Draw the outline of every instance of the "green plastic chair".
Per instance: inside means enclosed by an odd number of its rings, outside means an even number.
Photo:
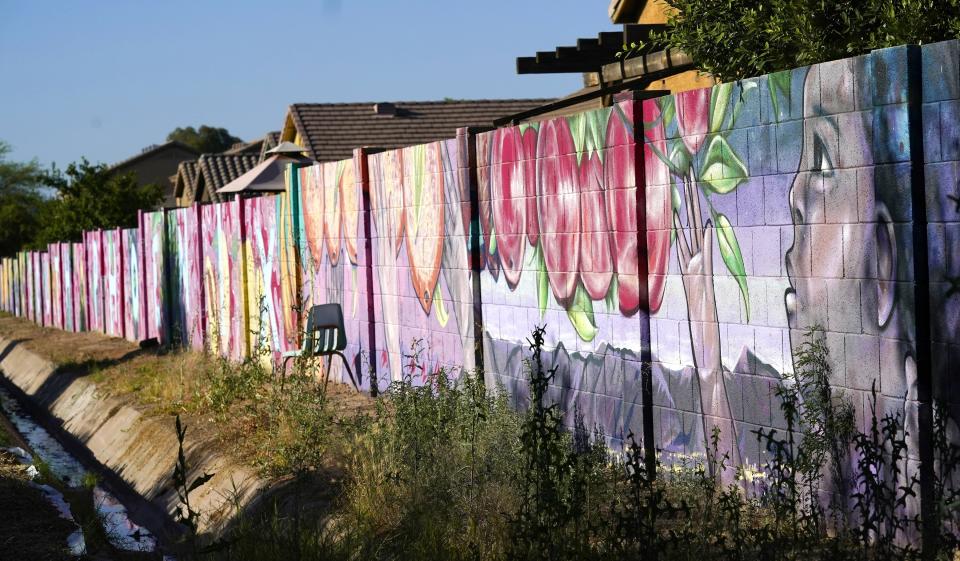
[[[311,306],[308,314],[307,325],[302,347],[298,350],[285,352],[282,356],[282,372],[281,389],[285,376],[288,360],[301,358],[309,360],[314,358],[338,356],[342,359],[351,381],[355,388],[359,390],[359,386],[353,374],[348,361],[342,351],[346,348],[347,340],[344,324],[344,318],[340,304],[334,303]],[[330,362],[328,359],[326,371],[327,383],[329,380]]]

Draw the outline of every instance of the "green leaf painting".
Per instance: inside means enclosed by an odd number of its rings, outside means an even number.
[[[732,149],[723,135],[717,134],[711,138],[707,149],[707,153],[700,170],[699,177],[705,187],[714,193],[721,194],[729,193],[747,178],[747,169],[743,162]]]
[[[413,179],[414,187],[414,194],[413,207],[415,220],[414,225],[420,225],[421,203],[426,170],[426,145],[418,145],[413,147],[414,161],[414,175]]]
[[[449,320],[449,314],[446,310],[444,305],[442,293],[440,287],[440,283],[436,283],[434,291],[433,306],[436,316],[441,328],[446,327]]]
[[[709,132],[716,132],[720,130],[724,120],[733,88],[733,83],[722,83],[711,89],[710,117],[709,122]]]
[[[548,275],[544,257],[540,246],[538,245],[535,250],[535,257],[537,265],[537,279],[538,305],[541,318],[544,316],[549,300],[550,292]]]
[[[791,100],[791,71],[787,70],[768,75],[768,88],[776,120],[779,121],[781,113],[781,99],[785,104],[784,109],[788,114]]]
[[[573,302],[567,310],[568,317],[581,340],[589,342],[593,340],[598,332],[593,309],[593,304],[585,288],[580,284],[578,284]]]
[[[607,311],[613,313],[619,308],[618,298],[619,284],[617,274],[613,274],[609,288],[604,299]]]
[[[537,132],[539,131],[540,122],[526,123],[527,122],[518,124],[518,130],[521,136],[524,134],[527,129],[532,129]]]
[[[673,122],[676,112],[675,102],[673,96],[665,96],[660,103],[661,114],[665,128]]]
[[[734,230],[727,217],[723,214],[712,211],[715,228],[721,256],[728,269],[737,281],[744,300],[747,320],[749,323],[750,312],[749,295],[744,262],[740,247]]]
[[[577,158],[577,162],[579,166],[583,158],[589,158],[595,151],[602,162],[604,157],[603,149],[605,141],[607,118],[611,109],[607,109],[585,112],[567,118],[573,138]]]

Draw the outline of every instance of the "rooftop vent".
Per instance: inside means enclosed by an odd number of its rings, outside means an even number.
[[[397,112],[396,106],[391,103],[387,102],[383,102],[374,104],[373,108],[376,115],[395,116]]]

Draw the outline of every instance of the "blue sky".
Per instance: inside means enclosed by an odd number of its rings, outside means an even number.
[[[61,167],[81,157],[112,164],[160,141],[176,126],[208,124],[225,127],[245,141],[280,128],[288,104],[295,102],[391,101],[454,98],[549,97],[566,94],[582,86],[580,75],[515,75],[515,59],[617,28],[607,19],[607,0],[323,0],[274,3],[246,1],[86,1],[0,0],[0,139],[14,146],[12,158],[55,162]]]

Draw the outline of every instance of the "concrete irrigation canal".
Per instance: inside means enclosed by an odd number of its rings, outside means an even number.
[[[31,452],[19,447],[9,447],[5,450],[27,466],[26,473],[31,479],[42,479],[45,471],[62,486],[72,490],[79,490],[86,486],[92,495],[92,502],[104,533],[113,547],[120,551],[153,552],[157,549],[157,538],[147,529],[132,521],[125,506],[105,485],[96,482],[96,476],[71,454],[22,407],[6,388],[0,387],[0,411],[28,446]],[[84,535],[63,493],[50,484],[33,482],[31,486],[41,491],[46,499],[56,508],[62,518],[71,522],[76,528],[68,535],[65,546],[72,556],[80,556],[87,553]]]
[[[62,542],[62,551],[80,555],[86,548],[89,558],[158,559],[177,552],[185,528],[175,521],[180,504],[172,479],[179,447],[172,416],[148,412],[128,397],[110,394],[110,381],[90,375],[94,368],[128,361],[142,352],[127,342],[98,335],[72,334],[37,328],[10,318],[0,318],[0,428],[13,436],[0,440],[0,466],[23,480],[18,488],[33,496],[38,488],[52,509],[56,539]],[[241,465],[221,451],[215,439],[198,428],[189,434],[183,447],[191,481],[205,473],[215,476],[190,494],[191,506],[203,513],[197,529],[202,534],[215,537],[227,527],[239,509],[247,509],[269,484],[250,467]],[[74,494],[97,510],[91,517],[102,522],[100,550],[90,556],[91,542],[79,531]],[[0,559],[33,559],[39,557],[9,557],[2,544],[14,538],[4,535],[4,519],[12,514],[0,512]]]

